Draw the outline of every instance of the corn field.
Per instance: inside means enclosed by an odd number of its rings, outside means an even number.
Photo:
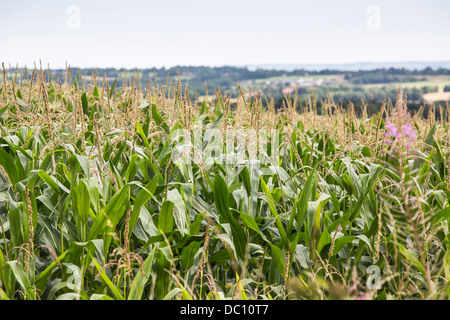
[[[168,78],[141,84],[137,74],[124,80],[125,86],[119,87],[94,73],[90,81],[68,68],[65,79],[53,79],[47,70],[37,69],[23,75],[4,69],[0,90],[0,145],[0,300],[41,300],[64,299],[91,300],[189,300],[394,299],[450,299],[450,252],[449,248],[450,186],[450,119],[448,106],[428,106],[415,114],[407,113],[407,98],[399,91],[397,101],[384,101],[377,115],[369,118],[364,109],[356,110],[350,102],[347,108],[329,98],[318,98],[313,91],[309,100],[302,101],[295,96],[286,96],[282,110],[275,110],[272,98],[242,88],[235,99],[218,89],[203,100],[190,96],[188,86]]]

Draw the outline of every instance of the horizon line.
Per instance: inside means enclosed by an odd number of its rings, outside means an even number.
[[[425,63],[436,64],[441,63],[450,64],[450,59],[448,60],[412,60],[390,61],[365,61],[343,62],[338,62],[334,63],[330,62],[281,62],[277,62],[238,64],[171,64],[156,66],[158,65],[142,67],[134,66],[136,67],[100,66],[73,66],[66,61],[66,67],[51,67],[50,63],[43,64],[41,60],[32,62],[33,67],[42,66],[43,69],[49,68],[52,70],[65,70],[67,67],[81,69],[114,69],[118,70],[149,69],[168,69],[176,67],[201,67],[218,68],[225,67],[248,68],[248,67],[255,68],[267,68],[266,70],[274,69],[269,67],[291,67],[300,66],[305,67],[324,66],[349,66],[361,64],[371,65],[384,64],[386,65],[391,64],[427,64]],[[29,65],[25,64],[18,65],[20,63],[11,64],[11,62],[2,62],[2,66],[13,68],[29,68]],[[315,71],[319,71],[328,69],[330,68],[325,68],[321,69],[315,69]],[[425,68],[429,67],[433,68],[432,66],[421,66]]]

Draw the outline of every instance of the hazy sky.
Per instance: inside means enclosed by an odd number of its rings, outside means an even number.
[[[154,67],[181,65],[234,65],[276,63],[340,63],[363,62],[426,61],[450,60],[450,0],[444,0],[369,0],[343,0],[339,1],[323,0],[308,1],[292,0],[233,0],[219,1],[215,0],[99,1],[0,0],[0,62],[31,66],[40,59],[46,67],[48,62],[52,68],[63,68],[67,60],[71,66],[86,67]]]

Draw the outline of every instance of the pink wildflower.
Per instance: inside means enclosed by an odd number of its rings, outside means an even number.
[[[294,92],[294,88],[290,87],[285,87],[287,88],[283,88],[282,91],[283,94],[290,94]]]
[[[403,134],[409,137],[410,138],[415,138],[416,136],[416,132],[414,131],[409,123],[408,123],[404,125],[403,130]]]
[[[408,137],[407,147],[408,151],[414,145],[416,136],[416,132],[413,129],[409,123],[408,123],[403,126],[403,133],[405,137]]]
[[[386,125],[387,129],[388,128],[390,135],[396,138],[399,138],[401,136],[399,132],[398,133],[398,129],[395,124],[394,124],[387,122]]]

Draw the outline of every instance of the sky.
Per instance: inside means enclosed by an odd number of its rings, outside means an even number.
[[[319,0],[311,1],[289,0],[190,0],[140,1],[134,0],[84,1],[13,0],[0,0],[0,63],[31,66],[40,62],[53,68],[63,68],[68,64],[74,67],[95,67],[136,68],[169,67],[179,65],[204,65],[209,66],[261,64],[296,64],[421,61],[450,61],[450,1],[446,0],[369,0]]]

